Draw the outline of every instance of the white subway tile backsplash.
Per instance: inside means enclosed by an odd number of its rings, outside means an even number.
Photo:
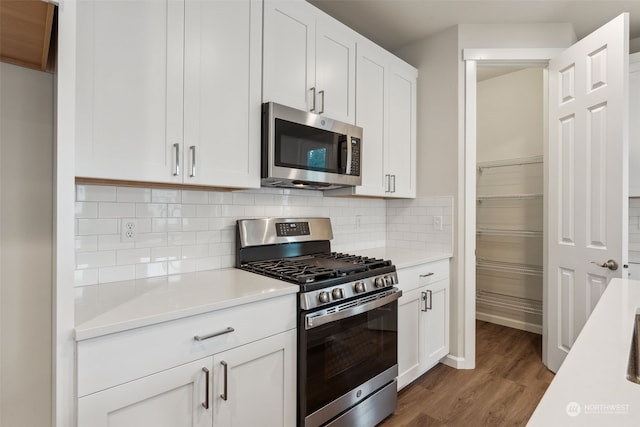
[[[182,190],[166,189],[155,189],[155,188],[151,190],[151,199],[152,203],[181,203],[182,195]]]
[[[117,196],[116,187],[109,186],[91,185],[76,185],[76,201],[117,201]]]
[[[206,191],[198,191],[186,190],[182,192],[182,203],[184,204],[188,203],[189,204],[209,204],[209,193]]]
[[[117,199],[118,202],[130,202],[147,203],[151,202],[151,188],[125,187],[116,187]]]
[[[167,261],[178,260],[182,258],[182,247],[176,246],[174,247],[160,247],[150,248],[151,252],[151,262],[163,261]]]
[[[452,198],[420,198],[412,200],[390,200],[359,198],[324,197],[321,191],[313,191],[275,188],[230,192],[77,185],[76,215],[76,286],[166,275],[195,271],[231,267],[235,266],[235,222],[241,218],[298,216],[303,217],[330,216],[334,231],[332,249],[346,252],[386,245],[409,248],[451,250]],[[119,226],[123,218],[136,218],[138,222],[138,234],[134,243],[121,241]],[[444,230],[434,232],[432,225],[434,212],[443,217]]]
[[[106,202],[100,202],[98,205],[98,210],[100,218],[113,218],[130,217],[134,217],[136,211],[134,203]]]
[[[103,219],[100,218],[96,219],[78,219],[78,224],[77,235],[89,235],[112,234],[118,232],[118,221],[115,219]]]
[[[140,264],[135,265],[135,278],[140,279],[159,276],[168,275],[168,262],[156,262]]]
[[[131,280],[135,279],[135,265],[125,265],[121,266],[109,267],[100,268],[98,274],[98,283],[106,283],[111,282]]]
[[[143,263],[147,263],[151,261],[151,248],[138,248],[136,249],[128,249],[120,250],[116,252],[116,262],[118,265],[133,264]]]
[[[135,210],[136,216],[141,218],[146,217],[152,218],[153,217],[167,217],[168,209],[167,204],[161,203],[138,203]]]

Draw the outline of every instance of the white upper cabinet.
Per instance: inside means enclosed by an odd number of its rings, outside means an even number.
[[[171,1],[108,1],[78,1],[77,20],[76,176],[98,178],[148,181],[181,182],[181,177],[170,174],[174,164],[173,144],[182,144],[182,107],[184,4]]]
[[[357,33],[317,9],[305,1],[268,1],[264,3],[264,24],[263,41],[264,53],[263,76],[263,102],[277,102],[298,109],[325,115],[331,118],[351,123],[355,122],[355,61]]]
[[[388,164],[386,171],[390,181],[387,187],[387,195],[393,197],[403,197],[407,198],[416,196],[416,92],[417,70],[413,67],[393,57],[390,67],[389,79],[389,106],[388,135],[389,139],[386,145],[386,157]]]
[[[258,187],[260,146],[261,5],[259,0],[217,1],[211,2],[195,0],[166,1],[79,2],[77,36],[77,95],[76,176],[94,178],[171,183],[182,183],[224,187]]]
[[[362,149],[362,186],[324,192],[329,195],[350,195],[411,198],[416,197],[416,94],[417,70],[375,44],[362,39],[358,41],[357,53],[356,125],[363,128]]]

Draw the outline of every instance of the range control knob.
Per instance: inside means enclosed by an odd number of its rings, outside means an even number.
[[[328,292],[323,291],[318,294],[318,299],[320,303],[326,303],[330,302],[330,297]]]
[[[366,288],[364,283],[360,282],[356,282],[354,285],[354,289],[356,293],[362,293],[366,291]]]
[[[390,276],[384,276],[385,287],[386,286],[392,286],[393,284],[393,278]]]
[[[378,277],[374,279],[374,284],[376,288],[381,288],[385,286],[385,281],[383,277]]]
[[[340,299],[344,298],[344,294],[342,289],[340,288],[334,288],[332,292],[332,296],[334,300]]]

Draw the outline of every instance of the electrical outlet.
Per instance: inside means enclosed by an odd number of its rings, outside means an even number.
[[[123,218],[121,221],[121,225],[120,229],[121,233],[121,242],[135,242],[137,237],[138,231],[138,226],[137,219]]]
[[[357,231],[361,229],[361,215],[356,215],[355,218],[355,225],[354,230]]]
[[[443,217],[441,216],[434,216],[433,219],[433,224],[434,230],[438,231],[442,231],[443,229]]]

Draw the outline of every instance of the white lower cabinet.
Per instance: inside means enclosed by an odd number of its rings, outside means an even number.
[[[399,367],[398,384],[400,390],[437,364],[441,358],[447,355],[449,351],[449,260],[442,260],[405,269],[398,269],[399,286],[403,291],[403,296],[399,299],[398,318],[398,363]]]
[[[77,346],[78,382],[78,427],[209,427],[296,426],[296,361],[295,294],[281,297],[79,341]],[[255,323],[254,318],[264,319]]]
[[[209,357],[170,369],[93,394],[80,398],[78,406],[78,426],[105,427],[173,427],[177,426],[190,427],[210,427],[212,423],[212,411],[204,408],[202,404],[207,398],[207,374],[204,369],[210,370],[213,358]]]

